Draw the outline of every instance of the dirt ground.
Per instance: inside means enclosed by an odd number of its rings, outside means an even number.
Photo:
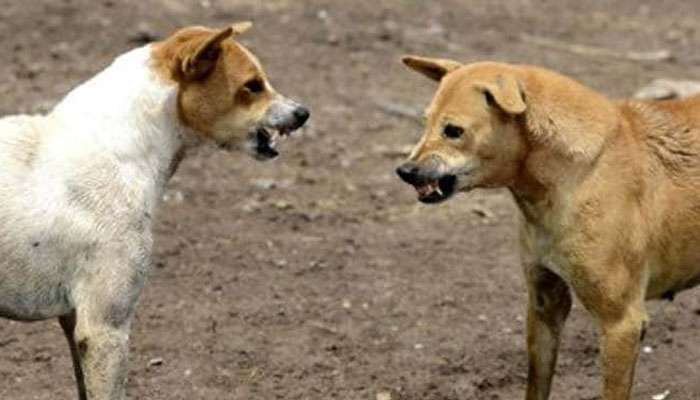
[[[522,399],[527,373],[524,337],[525,289],[518,262],[514,205],[505,191],[473,192],[439,206],[419,206],[411,189],[401,184],[392,171],[421,130],[416,122],[390,110],[421,110],[435,86],[396,63],[403,52],[445,56],[467,61],[493,59],[543,65],[567,73],[612,96],[626,96],[655,77],[700,78],[700,2],[635,0],[599,1],[559,0],[420,1],[416,0],[199,0],[0,0],[0,114],[46,111],[72,87],[95,73],[121,52],[189,24],[219,25],[250,18],[257,26],[242,39],[261,57],[278,89],[305,102],[313,111],[312,123],[302,135],[284,145],[282,159],[261,165],[244,156],[204,147],[190,156],[172,181],[158,221],[153,273],[140,304],[132,335],[129,392],[132,399],[203,399],[374,400],[379,392],[389,392],[397,400]],[[648,399],[669,389],[669,400],[700,399],[700,301],[695,290],[679,295],[674,303],[650,303],[652,321],[638,369],[634,399]],[[56,321],[28,324],[1,321],[0,330],[0,399],[75,399],[69,353]],[[599,390],[596,333],[585,311],[577,304],[565,334],[553,399],[595,399]],[[538,46],[522,38],[525,34],[617,50],[671,50],[674,59],[658,62],[639,62],[609,57],[580,55]]]

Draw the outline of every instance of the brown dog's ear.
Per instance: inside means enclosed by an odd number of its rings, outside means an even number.
[[[621,116],[617,106],[603,95],[569,78],[551,71],[528,67],[520,77],[521,86],[527,96],[527,109],[525,113],[525,125],[533,144],[545,146],[572,160],[591,162],[600,154],[608,137],[618,131],[621,125]]]
[[[437,59],[408,55],[402,57],[402,61],[405,65],[435,81],[441,81],[444,76],[457,69],[463,65],[459,62],[445,59]]]
[[[526,111],[527,106],[524,100],[524,95],[521,87],[516,77],[512,76],[506,76],[500,75],[492,82],[484,83],[477,86],[484,92],[488,99],[491,99],[498,107],[508,114],[515,115],[520,115]]]
[[[221,45],[224,40],[232,36],[234,32],[234,27],[232,26],[210,34],[191,54],[182,60],[181,67],[182,72],[185,78],[189,80],[200,80],[205,78],[213,69],[217,62],[221,52]]]

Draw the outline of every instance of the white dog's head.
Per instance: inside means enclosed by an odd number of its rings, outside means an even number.
[[[251,28],[251,23],[243,22],[221,30],[198,27],[185,28],[153,46],[154,65],[159,74],[179,85],[178,104],[179,115],[184,124],[226,149],[245,149],[258,159],[271,159],[279,155],[275,146],[278,138],[286,136],[303,126],[309,118],[309,111],[300,104],[277,93],[270,83],[259,61],[252,53],[232,38]]]

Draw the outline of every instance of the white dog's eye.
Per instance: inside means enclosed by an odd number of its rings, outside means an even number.
[[[264,82],[260,79],[258,77],[247,82],[244,86],[249,92],[254,93],[259,93],[263,91],[265,87],[265,86]]]
[[[452,139],[456,139],[461,137],[464,132],[464,128],[451,124],[447,124],[443,129],[443,135],[448,138]]]

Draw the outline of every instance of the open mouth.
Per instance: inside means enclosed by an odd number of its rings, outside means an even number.
[[[418,200],[424,203],[431,204],[438,203],[448,199],[454,194],[457,180],[456,175],[447,175],[438,179],[426,181],[419,184],[413,184],[418,194]]]
[[[254,149],[258,157],[265,159],[273,159],[280,155],[276,147],[280,139],[288,138],[293,130],[285,128],[280,128],[276,130],[260,127],[253,133]]]

